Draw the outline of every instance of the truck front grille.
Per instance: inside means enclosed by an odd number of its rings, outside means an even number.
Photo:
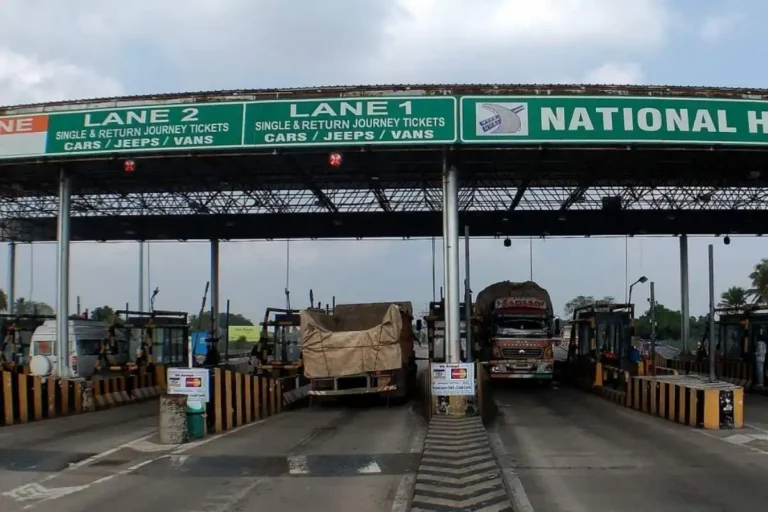
[[[539,348],[502,348],[501,352],[504,359],[530,359],[534,358],[536,359],[541,357],[543,353],[543,349]]]

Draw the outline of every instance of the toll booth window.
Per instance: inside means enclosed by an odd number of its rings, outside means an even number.
[[[743,340],[743,332],[740,326],[732,324],[726,324],[722,330],[723,338],[725,342],[725,358],[731,360],[742,358]]]
[[[98,356],[100,353],[102,340],[86,339],[78,339],[79,355],[84,356]]]
[[[591,327],[587,323],[583,322],[578,326],[578,336],[579,350],[581,354],[587,354],[591,349]]]

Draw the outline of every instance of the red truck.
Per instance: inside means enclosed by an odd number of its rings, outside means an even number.
[[[547,290],[532,281],[520,282],[503,281],[488,286],[477,295],[475,306],[474,325],[476,347],[479,351],[479,359],[487,369],[492,379],[535,379],[545,386],[550,384],[553,378],[554,355],[553,346],[553,338],[558,335],[560,330],[559,319],[555,318],[551,300]]]

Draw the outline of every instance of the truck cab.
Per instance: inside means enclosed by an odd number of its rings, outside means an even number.
[[[487,367],[492,379],[537,379],[546,385],[552,381],[554,361],[553,346],[553,337],[559,330],[559,322],[554,319],[544,300],[528,297],[507,297],[496,299],[490,318],[483,318],[481,330],[486,331],[478,337],[486,340],[482,349],[483,353],[481,357]]]

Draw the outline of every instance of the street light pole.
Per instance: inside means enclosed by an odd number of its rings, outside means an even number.
[[[650,308],[651,330],[651,357],[652,375],[656,377],[656,313],[655,290],[654,282],[650,282]]]
[[[631,304],[631,298],[633,287],[637,284],[644,283],[648,280],[646,276],[641,276],[641,277],[629,286],[628,298],[627,302]]]

